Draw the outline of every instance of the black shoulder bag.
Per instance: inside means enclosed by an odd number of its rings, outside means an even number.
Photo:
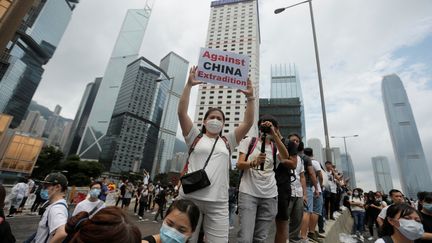
[[[186,194],[202,189],[210,185],[211,184],[205,171],[205,169],[213,152],[219,138],[219,136],[218,136],[207,159],[203,168],[197,171],[183,175],[180,180],[183,188],[183,192]],[[188,165],[189,163],[189,157],[187,163]],[[189,156],[190,158],[190,153]]]

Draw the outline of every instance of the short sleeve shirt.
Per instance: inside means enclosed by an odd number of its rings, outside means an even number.
[[[229,176],[229,172],[231,161],[230,155],[225,143],[222,138],[219,138],[205,170],[209,179],[211,184],[207,187],[185,195],[181,186],[179,193],[181,198],[189,198],[206,201],[224,202],[228,202]],[[199,140],[189,158],[188,173],[189,173],[203,169],[206,161],[210,153],[216,138],[211,138],[204,134],[200,140]],[[188,135],[185,138],[186,144],[190,147],[195,139],[200,133],[199,129],[194,125]],[[232,152],[237,145],[238,146],[234,132],[232,132],[225,135]]]
[[[102,200],[98,200],[94,202],[89,201],[91,200],[86,199],[77,204],[77,205],[73,212],[72,216],[74,216],[80,212],[85,211],[89,213],[91,211],[97,206],[98,206],[101,201]],[[93,215],[100,210],[105,207],[105,203],[104,203],[102,204],[101,204],[93,214]]]
[[[385,207],[384,207],[379,214],[378,217],[384,220],[386,217],[387,210],[390,205]]]
[[[317,160],[312,159],[312,165],[317,176],[318,179],[318,173],[322,171],[320,164]],[[317,185],[319,193],[320,192],[322,191],[321,188],[319,181],[318,181]]]
[[[297,166],[295,170],[295,178],[294,182],[291,183],[292,197],[303,197],[303,189],[300,180],[300,174],[303,173],[304,173],[304,168],[303,161],[298,155],[297,157]]]
[[[273,150],[276,149],[273,144],[266,144],[265,148],[266,158],[264,165],[264,170],[260,170],[260,166],[254,167],[256,168],[245,169],[240,183],[239,191],[256,197],[263,198],[269,198],[276,197],[278,194],[274,170],[273,154]],[[254,149],[248,157],[248,161],[253,161],[261,153],[261,149],[262,143],[258,138]],[[247,154],[252,137],[248,137],[241,141],[238,149],[240,153]]]
[[[49,205],[46,209],[38,225],[37,233],[35,239],[35,243],[44,243],[48,235],[50,235],[47,242],[51,241],[52,235],[51,234],[59,227],[66,224],[68,217],[68,211],[65,205],[67,205],[65,199],[61,199]],[[48,228],[46,225],[48,219]]]

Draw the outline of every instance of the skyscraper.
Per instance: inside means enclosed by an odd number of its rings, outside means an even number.
[[[303,137],[302,128],[303,126],[301,120],[301,103],[299,98],[273,98],[269,99],[261,98],[259,101],[259,114],[260,116],[265,114],[274,116],[277,120],[279,124],[279,130],[281,134],[285,137],[292,133],[296,133]]]
[[[341,158],[342,164],[341,162],[341,167],[337,169],[343,173],[344,177],[344,179],[349,179],[349,185],[352,189],[357,187],[356,182],[355,172],[351,156],[346,154],[341,154]]]
[[[300,132],[298,132],[304,139],[306,135],[305,123],[304,110],[304,104],[301,86],[298,73],[295,64],[290,64],[288,65],[275,65],[271,67],[271,99],[290,98],[298,98],[300,103],[299,110],[300,126]]]
[[[185,85],[185,81],[187,77],[189,62],[174,52],[170,52],[160,61],[160,68],[166,72],[170,79],[165,81],[170,83],[170,88],[167,97],[167,101],[164,110],[159,133],[159,137],[157,151],[153,165],[152,174],[153,176],[161,172],[165,172],[167,160],[173,157],[174,148],[176,137],[178,121],[177,109],[181,94]]]
[[[391,172],[388,159],[384,156],[377,156],[371,158],[375,180],[376,188],[377,191],[379,191],[383,192],[387,194],[390,190],[394,188],[393,185],[392,179]]]
[[[32,133],[35,128],[36,128],[37,124],[38,123],[41,116],[40,112],[38,111],[30,111],[27,116],[25,120],[23,120],[19,128],[20,131],[27,133]]]
[[[62,125],[63,124],[59,124],[59,120],[60,114],[62,108],[60,105],[56,105],[54,111],[54,112],[48,119],[45,127],[44,134],[45,137],[49,137],[52,131],[56,130],[58,127]]]
[[[420,139],[415,121],[407,95],[401,80],[396,74],[392,74],[383,77],[382,84],[382,94],[387,122],[391,137],[395,157],[398,165],[401,183],[403,191],[408,197],[412,198],[416,197],[417,192],[422,191],[429,191],[432,186],[432,182]]]
[[[106,69],[95,100],[85,128],[84,134],[80,142],[77,154],[82,158],[87,159],[98,160],[102,148],[102,141],[106,134],[117,98],[125,74],[126,66],[138,58],[138,55],[151,12],[151,7],[147,1],[144,9],[130,9],[127,13],[121,28],[108,64]]]
[[[64,154],[69,155],[76,154],[80,142],[84,133],[85,128],[98,91],[102,78],[98,76],[95,81],[88,84],[87,85],[83,95],[79,106],[72,124],[70,134],[64,147]]]
[[[309,147],[313,149],[314,158],[317,160],[324,166],[325,161],[325,157],[323,151],[323,146],[319,138],[311,138],[307,140],[307,147]]]
[[[35,1],[30,10],[24,17],[20,27],[16,30],[15,34],[6,46],[6,49],[2,49],[0,54],[0,112],[12,115],[13,120],[10,126],[14,128],[19,125],[25,114],[35,92],[40,82],[44,70],[43,66],[46,65],[53,55],[71,18],[72,12],[78,1],[74,0],[67,0],[63,1],[53,0],[46,0],[44,1]]]
[[[250,70],[249,74],[255,89],[255,96],[259,98],[259,83],[260,37],[258,6],[258,0],[220,0],[216,1],[212,1],[206,41],[206,47],[216,49],[244,54],[250,56]],[[223,134],[234,130],[242,120],[246,105],[246,100],[245,96],[229,88],[212,84],[205,84],[199,86],[194,122],[199,128],[202,124],[202,120],[205,113],[209,107],[220,107],[225,113],[226,119]],[[255,121],[258,117],[259,99],[255,100]],[[254,136],[258,133],[256,126],[253,126],[248,134]],[[236,159],[237,153],[233,150],[233,158]]]
[[[162,69],[143,57],[141,57],[133,62],[127,67],[124,79],[121,85],[107,133],[102,145],[102,152],[99,161],[111,172],[123,172],[133,171],[134,168],[144,169],[150,172],[153,166],[161,123],[167,99],[168,90],[170,86],[169,77]],[[138,160],[139,166],[135,166]]]

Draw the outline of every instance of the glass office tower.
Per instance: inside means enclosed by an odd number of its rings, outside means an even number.
[[[420,139],[415,121],[407,95],[401,80],[396,74],[392,74],[383,77],[382,84],[382,94],[388,126],[390,133],[395,156],[399,169],[400,178],[403,191],[408,198],[415,198],[418,191],[429,191],[432,187],[432,182]]]
[[[374,176],[375,178],[376,190],[388,194],[390,190],[394,188],[393,185],[391,174],[391,172],[388,159],[384,156],[377,156],[371,158],[373,167]]]
[[[164,172],[169,172],[170,166],[166,161],[173,158],[174,148],[178,123],[177,107],[183,90],[188,73],[188,68],[189,62],[174,52],[171,52],[161,59],[160,68],[168,74],[170,78],[169,82],[170,86],[168,93],[167,101],[165,105],[159,136],[157,151],[151,174],[154,175]]]
[[[170,84],[168,75],[164,71],[154,64],[143,57],[128,65],[118,96],[106,136],[103,142],[103,148],[99,161],[111,172],[127,172],[132,171],[136,172],[144,170],[151,171],[156,151],[158,141],[158,137]],[[139,166],[134,165],[139,162]],[[137,171],[133,171],[135,167]]]
[[[55,51],[71,18],[72,12],[77,1],[57,0],[45,0],[36,2],[23,20],[14,37],[7,45],[5,49],[0,56],[0,112],[13,115],[12,127],[17,127],[20,123],[24,116],[35,92],[40,82],[44,70],[43,66],[48,63]]]
[[[138,55],[151,12],[151,8],[147,6],[145,9],[129,9],[125,18],[106,69],[95,100],[82,138],[77,153],[83,159],[97,160],[102,149],[101,145],[108,128],[119,91],[125,72],[127,65],[131,63],[138,58]]]

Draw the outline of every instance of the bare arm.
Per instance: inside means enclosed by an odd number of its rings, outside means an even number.
[[[65,231],[65,225],[61,225],[63,226],[59,226],[53,233],[54,234],[51,240],[50,239],[50,243],[60,243],[66,238],[67,234]]]
[[[243,93],[244,93],[247,98],[247,106],[245,111],[244,118],[243,122],[234,130],[236,138],[237,143],[239,143],[244,137],[250,129],[252,126],[254,122],[254,115],[255,105],[254,100],[255,102],[254,91],[252,86],[252,82],[248,79],[247,85],[248,89],[245,91],[239,91]]]
[[[237,168],[241,170],[243,170],[255,167],[257,165],[256,161],[256,157],[254,160],[247,159],[250,161],[245,161],[246,155],[246,154],[240,152],[239,155],[239,157],[237,163]]]
[[[178,114],[180,126],[181,127],[183,136],[186,136],[190,131],[193,125],[193,123],[191,119],[187,113],[189,104],[190,93],[191,89],[194,85],[201,84],[202,82],[196,80],[195,77],[196,72],[197,68],[198,67],[194,66],[190,69],[188,80],[186,85],[180,98],[178,108]]]
[[[295,169],[297,166],[298,161],[297,160],[297,155],[292,155],[292,156],[290,155],[288,159],[281,159],[279,156],[280,163],[284,165],[286,167],[290,169]]]
[[[380,227],[382,226],[384,222],[383,219],[378,216],[377,218],[377,222]]]
[[[312,183],[315,189],[315,195],[319,195],[318,187],[317,183],[318,183],[314,168],[313,168],[312,164],[311,166],[307,166],[307,173],[309,173]]]
[[[322,171],[319,171],[318,174],[318,178],[321,188],[323,185],[323,175]]]
[[[306,180],[304,174],[304,173],[303,171],[300,175],[300,180],[303,191],[303,199],[306,203],[307,201],[307,193]]]

